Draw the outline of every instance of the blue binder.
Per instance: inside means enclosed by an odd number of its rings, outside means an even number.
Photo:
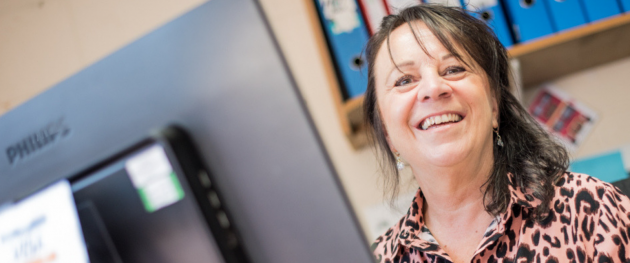
[[[505,16],[501,2],[497,1],[491,5],[487,4],[492,1],[465,0],[465,9],[471,12],[472,15],[486,22],[494,31],[496,35],[499,40],[505,47],[511,47],[514,43],[509,27],[508,21]]]
[[[620,6],[621,4],[622,12],[630,12],[630,0],[619,0]]]
[[[529,0],[505,0],[504,2],[506,6],[511,25],[517,42],[523,42],[545,36],[555,32],[546,6],[543,1]]]
[[[546,0],[548,5],[551,18],[556,30],[560,31],[575,27],[584,24],[588,22],[586,18],[584,10],[581,3],[579,1],[581,0],[566,0],[562,1],[552,0]]]
[[[332,56],[343,93],[346,99],[355,97],[364,93],[367,86],[367,73],[365,60],[363,54],[363,49],[367,42],[369,37],[368,31],[364,22],[360,14],[359,7],[356,0],[315,0],[318,11]]]
[[[582,0],[586,13],[588,20],[591,22],[606,18],[615,15],[620,14],[619,3],[615,0]]]

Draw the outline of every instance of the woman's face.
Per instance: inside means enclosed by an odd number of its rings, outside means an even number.
[[[473,68],[468,67],[449,52],[422,22],[412,22],[417,35],[426,48],[427,53],[420,47],[409,26],[405,23],[390,34],[391,58],[385,41],[382,45],[375,60],[374,71],[377,101],[389,144],[392,150],[400,152],[401,156],[409,163],[414,171],[440,167],[479,165],[483,162],[492,162],[493,126],[497,127],[497,105],[491,93],[486,74],[471,58],[463,57]]]

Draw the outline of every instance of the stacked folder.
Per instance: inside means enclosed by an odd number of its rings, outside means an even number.
[[[327,43],[332,56],[340,86],[345,99],[356,97],[364,93],[367,86],[367,73],[365,60],[363,54],[363,49],[366,44],[369,37],[368,30],[359,10],[359,6],[355,0],[316,0],[317,8],[321,23],[327,39]]]
[[[359,0],[358,2],[362,13],[365,19],[367,27],[371,35],[375,34],[380,27],[381,22],[384,17],[388,15],[388,11],[383,0]]]
[[[472,15],[486,22],[494,31],[498,39],[504,46],[509,47],[514,44],[507,19],[501,2],[497,1],[479,0],[465,0],[465,9],[471,11]]]
[[[618,0],[582,0],[586,13],[586,15],[589,21],[595,21],[603,19],[611,16],[616,15],[621,13]]]
[[[552,23],[553,23],[557,31],[562,31],[568,29],[587,23],[587,20],[585,16],[585,12],[580,1],[582,0],[566,0],[562,1],[552,0],[546,0],[548,5]]]
[[[529,0],[504,0],[506,8],[511,24],[515,39],[518,42],[524,42],[554,33],[555,31],[551,22],[549,13],[545,1]]]

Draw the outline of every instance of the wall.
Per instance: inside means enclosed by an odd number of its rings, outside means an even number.
[[[108,1],[86,0],[0,0],[0,115],[59,82],[163,24],[206,1],[203,0],[112,0]],[[383,203],[383,190],[380,183],[377,160],[369,147],[354,151],[342,132],[327,81],[324,61],[319,53],[316,38],[307,10],[311,0],[260,0],[319,131],[357,213],[367,229],[364,213],[364,208]],[[553,83],[600,113],[600,121],[575,156],[583,156],[612,149],[619,144],[630,143],[630,124],[622,121],[624,113],[630,112],[630,104],[622,102],[628,93],[625,74],[630,66],[630,57],[609,64],[565,77]],[[414,191],[415,183],[407,170],[402,192]],[[532,89],[526,90],[526,97],[531,97]]]
[[[594,128],[577,151],[572,154],[573,158],[578,158],[592,155],[616,149],[619,145],[630,144],[630,123],[623,121],[630,110],[630,105],[627,100],[630,96],[630,86],[627,77],[627,73],[630,68],[630,58],[626,58],[566,76],[551,82],[552,85],[569,94],[575,99],[595,111],[599,118]],[[525,90],[525,102],[531,101],[536,89],[530,88]]]
[[[107,1],[87,0],[0,0],[0,115],[50,87],[163,24],[202,3],[205,0],[180,0],[176,1],[160,0],[111,0]]]

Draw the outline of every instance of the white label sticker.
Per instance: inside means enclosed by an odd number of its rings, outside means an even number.
[[[383,17],[387,16],[387,11],[384,4],[382,0],[360,0],[362,1],[367,13],[367,21],[370,25],[372,32],[370,33],[374,34],[379,28],[381,24]]]
[[[447,6],[462,7],[461,2],[458,0],[425,0],[426,3],[437,4],[439,4]]]
[[[466,9],[473,11],[477,11],[483,9],[489,8],[498,5],[498,0],[466,0]]]
[[[388,0],[387,3],[391,14],[396,14],[403,10],[404,9],[413,6],[418,5],[422,3],[420,0]]]
[[[27,198],[0,211],[0,263],[30,263],[34,262],[49,263],[85,263],[89,262],[74,201],[69,183],[64,180],[53,185]]]
[[[128,160],[125,165],[126,169],[135,188],[137,189],[146,211],[153,212],[176,202],[180,200],[184,197],[184,193],[163,148],[157,145],[155,145],[133,157]]]
[[[349,33],[360,26],[359,13],[358,8],[354,0],[319,0],[319,3],[322,8],[322,12],[327,24],[331,27],[331,31],[336,35],[344,33]]]

